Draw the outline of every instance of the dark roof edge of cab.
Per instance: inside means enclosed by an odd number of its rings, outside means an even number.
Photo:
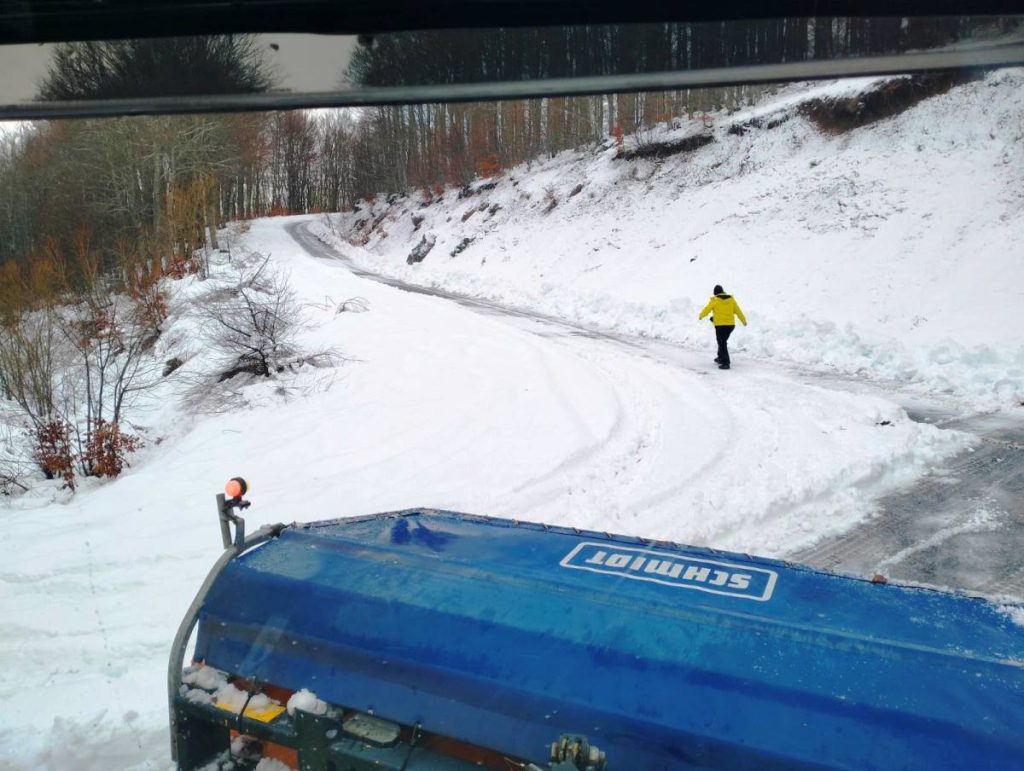
[[[695,21],[791,17],[876,16],[1010,15],[1024,12],[1024,0],[797,0],[719,0],[715,2],[667,2],[657,0],[513,0],[0,0],[0,44],[255,32],[349,34],[399,31],[417,29],[473,28],[665,21]]]

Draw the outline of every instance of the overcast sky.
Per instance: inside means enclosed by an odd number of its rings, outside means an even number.
[[[265,47],[267,61],[273,66],[281,87],[300,92],[336,90],[356,44],[354,36],[326,36],[303,34],[267,34],[257,36]],[[0,45],[0,104],[13,104],[31,100],[36,94],[39,82],[45,74],[53,45]]]

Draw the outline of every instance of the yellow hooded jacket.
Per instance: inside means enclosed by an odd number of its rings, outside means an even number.
[[[747,321],[735,298],[725,293],[720,293],[712,296],[708,303],[699,315],[699,319],[703,319],[709,313],[713,314],[712,320],[715,326],[735,326],[735,317],[739,318],[743,325],[747,326]]]

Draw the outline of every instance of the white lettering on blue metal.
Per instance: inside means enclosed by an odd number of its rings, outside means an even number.
[[[560,561],[561,567],[619,576],[630,579],[765,602],[771,598],[777,579],[777,572],[768,569],[692,557],[686,555],[626,547],[605,543],[582,542]]]

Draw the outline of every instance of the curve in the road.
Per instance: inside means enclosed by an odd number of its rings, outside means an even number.
[[[831,570],[861,575],[882,573],[894,579],[1019,598],[1024,597],[1024,421],[1003,415],[956,418],[941,411],[907,410],[913,419],[967,432],[977,437],[976,445],[905,489],[879,499],[876,516],[844,533],[786,555],[788,559]],[[550,335],[552,325],[563,333],[627,346],[640,356],[682,367],[677,355],[665,356],[663,350],[682,348],[663,341],[653,341],[582,327],[571,322],[433,288],[414,285],[360,268],[345,256],[310,232],[304,222],[286,224],[286,230],[311,256],[343,263],[356,275],[406,291],[444,298],[484,314],[541,322],[535,333]],[[539,493],[553,477],[587,467],[603,451],[600,442],[548,474],[524,484],[523,491],[533,485]],[[637,508],[669,502],[688,483],[685,479],[667,489],[649,490],[635,502]],[[863,390],[864,383],[846,384],[835,378],[825,381],[812,374],[800,373],[828,386]],[[621,441],[626,428],[620,423],[607,440]]]

